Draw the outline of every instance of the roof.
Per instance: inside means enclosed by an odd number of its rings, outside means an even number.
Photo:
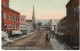
[[[67,7],[73,2],[75,2],[75,0],[71,0],[67,3],[66,7]]]
[[[32,22],[32,20],[26,20],[26,22]]]
[[[24,15],[19,15],[22,17],[27,17]]]
[[[10,11],[14,13],[20,14],[20,13],[14,10],[9,8],[9,12]]]

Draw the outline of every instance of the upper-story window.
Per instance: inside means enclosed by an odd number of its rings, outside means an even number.
[[[15,21],[15,17],[13,17],[13,21]]]
[[[6,19],[6,13],[4,13],[4,19]]]
[[[8,7],[8,4],[6,2],[6,7]]]
[[[13,20],[13,16],[11,16],[11,20]]]
[[[21,18],[21,21],[23,21],[23,18]]]
[[[6,7],[8,7],[8,3],[4,2],[3,1],[3,6]]]
[[[79,12],[80,6],[77,6],[77,14]]]
[[[4,2],[3,1],[3,6],[6,7],[6,3]]]
[[[14,21],[16,21],[16,17],[14,17]]]
[[[9,20],[11,20],[10,14],[9,16]]]
[[[19,17],[18,20],[19,22]]]
[[[80,6],[77,6],[77,17],[79,17],[79,12]]]
[[[76,12],[76,7],[74,7],[74,17],[77,15],[75,14]]]

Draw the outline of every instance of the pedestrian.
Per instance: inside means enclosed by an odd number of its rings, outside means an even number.
[[[48,33],[46,33],[46,37],[45,38],[48,43],[50,41]]]
[[[52,30],[52,38],[54,38],[55,34],[54,30],[53,32]]]

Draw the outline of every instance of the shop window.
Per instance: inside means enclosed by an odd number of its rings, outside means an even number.
[[[11,24],[9,24],[9,29],[11,29]]]
[[[14,26],[16,30],[16,25],[14,25]]]
[[[4,28],[7,28],[7,24],[4,24]]]

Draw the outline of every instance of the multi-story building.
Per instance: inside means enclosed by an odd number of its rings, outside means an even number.
[[[26,20],[26,22],[27,32],[28,34],[31,33],[33,29],[32,20]]]
[[[71,46],[73,47],[71,48],[79,48],[79,0],[70,0],[70,2],[66,5],[67,11],[67,17],[68,19],[66,21],[67,27],[66,25],[67,30],[68,31],[66,31],[69,36],[68,37],[70,36],[70,39],[66,38],[67,40],[67,42],[65,42]]]
[[[19,19],[20,13],[16,11],[9,8],[9,0],[2,0],[2,6],[1,4],[2,8],[2,11],[1,9],[2,14],[1,19],[2,17],[2,31],[17,30],[19,30],[19,23],[20,25]]]
[[[20,26],[20,30],[23,34],[27,34],[27,30],[25,29],[27,29],[26,24],[26,16],[25,15],[21,15],[20,18],[20,24],[19,28]]]
[[[59,26],[59,32],[63,32],[66,36],[65,39],[65,43],[69,45],[71,48],[75,49],[79,49],[79,8],[80,4],[79,6],[79,0],[70,0],[66,6],[67,14],[67,16],[62,19],[61,20],[59,23],[58,28]]]

